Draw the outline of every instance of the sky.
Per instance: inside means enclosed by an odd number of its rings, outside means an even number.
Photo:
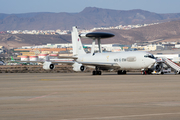
[[[76,13],[81,12],[84,8],[89,7],[94,7],[110,9],[117,10],[126,10],[139,9],[146,10],[151,12],[160,13],[180,13],[180,0],[0,0],[0,13],[11,14],[16,13],[14,14],[21,13],[41,12],[53,12],[57,13],[61,12]]]

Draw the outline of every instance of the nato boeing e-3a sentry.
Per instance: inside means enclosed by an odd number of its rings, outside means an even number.
[[[71,64],[72,64],[74,72],[75,71],[85,71],[86,67],[90,66],[94,66],[95,70],[91,73],[94,75],[101,75],[101,71],[104,70],[116,70],[118,75],[119,74],[126,74],[126,71],[131,70],[141,70],[143,75],[147,72],[152,72],[147,70],[152,67],[156,62],[156,61],[155,57],[151,54],[147,52],[141,51],[132,51],[124,52],[126,51],[118,52],[102,52],[101,45],[101,39],[109,38],[114,36],[114,35],[110,33],[98,32],[94,32],[82,34],[79,35],[77,28],[78,27],[73,27],[72,34],[73,54],[72,59],[73,57],[74,61],[68,62],[65,61],[60,63]],[[92,44],[91,53],[86,53],[83,48],[81,41],[81,37],[87,38],[91,38],[92,40]],[[48,61],[44,62],[43,67],[45,69],[52,69],[54,68],[53,61]],[[94,49],[96,40],[98,41],[99,52],[95,53]]]

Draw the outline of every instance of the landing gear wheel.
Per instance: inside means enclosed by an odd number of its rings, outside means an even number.
[[[123,74],[126,74],[126,71],[123,71]]]
[[[126,74],[126,71],[118,70],[117,74],[119,75],[124,74]]]
[[[97,65],[95,68],[95,71],[93,71],[92,75],[101,75],[101,71],[99,69]]]
[[[93,71],[93,75],[96,75],[96,71]]]
[[[97,74],[100,75],[101,75],[101,71],[97,71]]]
[[[101,75],[102,74],[101,71],[93,71],[92,75]]]
[[[119,75],[122,74],[122,70],[118,70],[117,74]]]

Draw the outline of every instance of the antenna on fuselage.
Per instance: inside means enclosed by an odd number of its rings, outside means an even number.
[[[95,54],[94,53],[95,45],[96,39],[98,42],[99,53],[102,53],[101,43],[101,39],[103,39],[112,37],[116,36],[114,34],[101,32],[93,32],[89,33],[84,33],[79,35],[79,37],[86,38],[88,38],[93,39],[91,51],[91,55]]]

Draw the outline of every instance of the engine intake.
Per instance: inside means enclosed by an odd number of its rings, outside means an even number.
[[[76,63],[73,64],[72,67],[73,65],[73,70],[76,71],[85,71],[86,67],[81,64],[80,64],[76,62]]]
[[[55,65],[51,63],[53,62],[46,62],[48,61],[44,62],[43,67],[43,69],[47,70],[51,70],[55,68]]]

